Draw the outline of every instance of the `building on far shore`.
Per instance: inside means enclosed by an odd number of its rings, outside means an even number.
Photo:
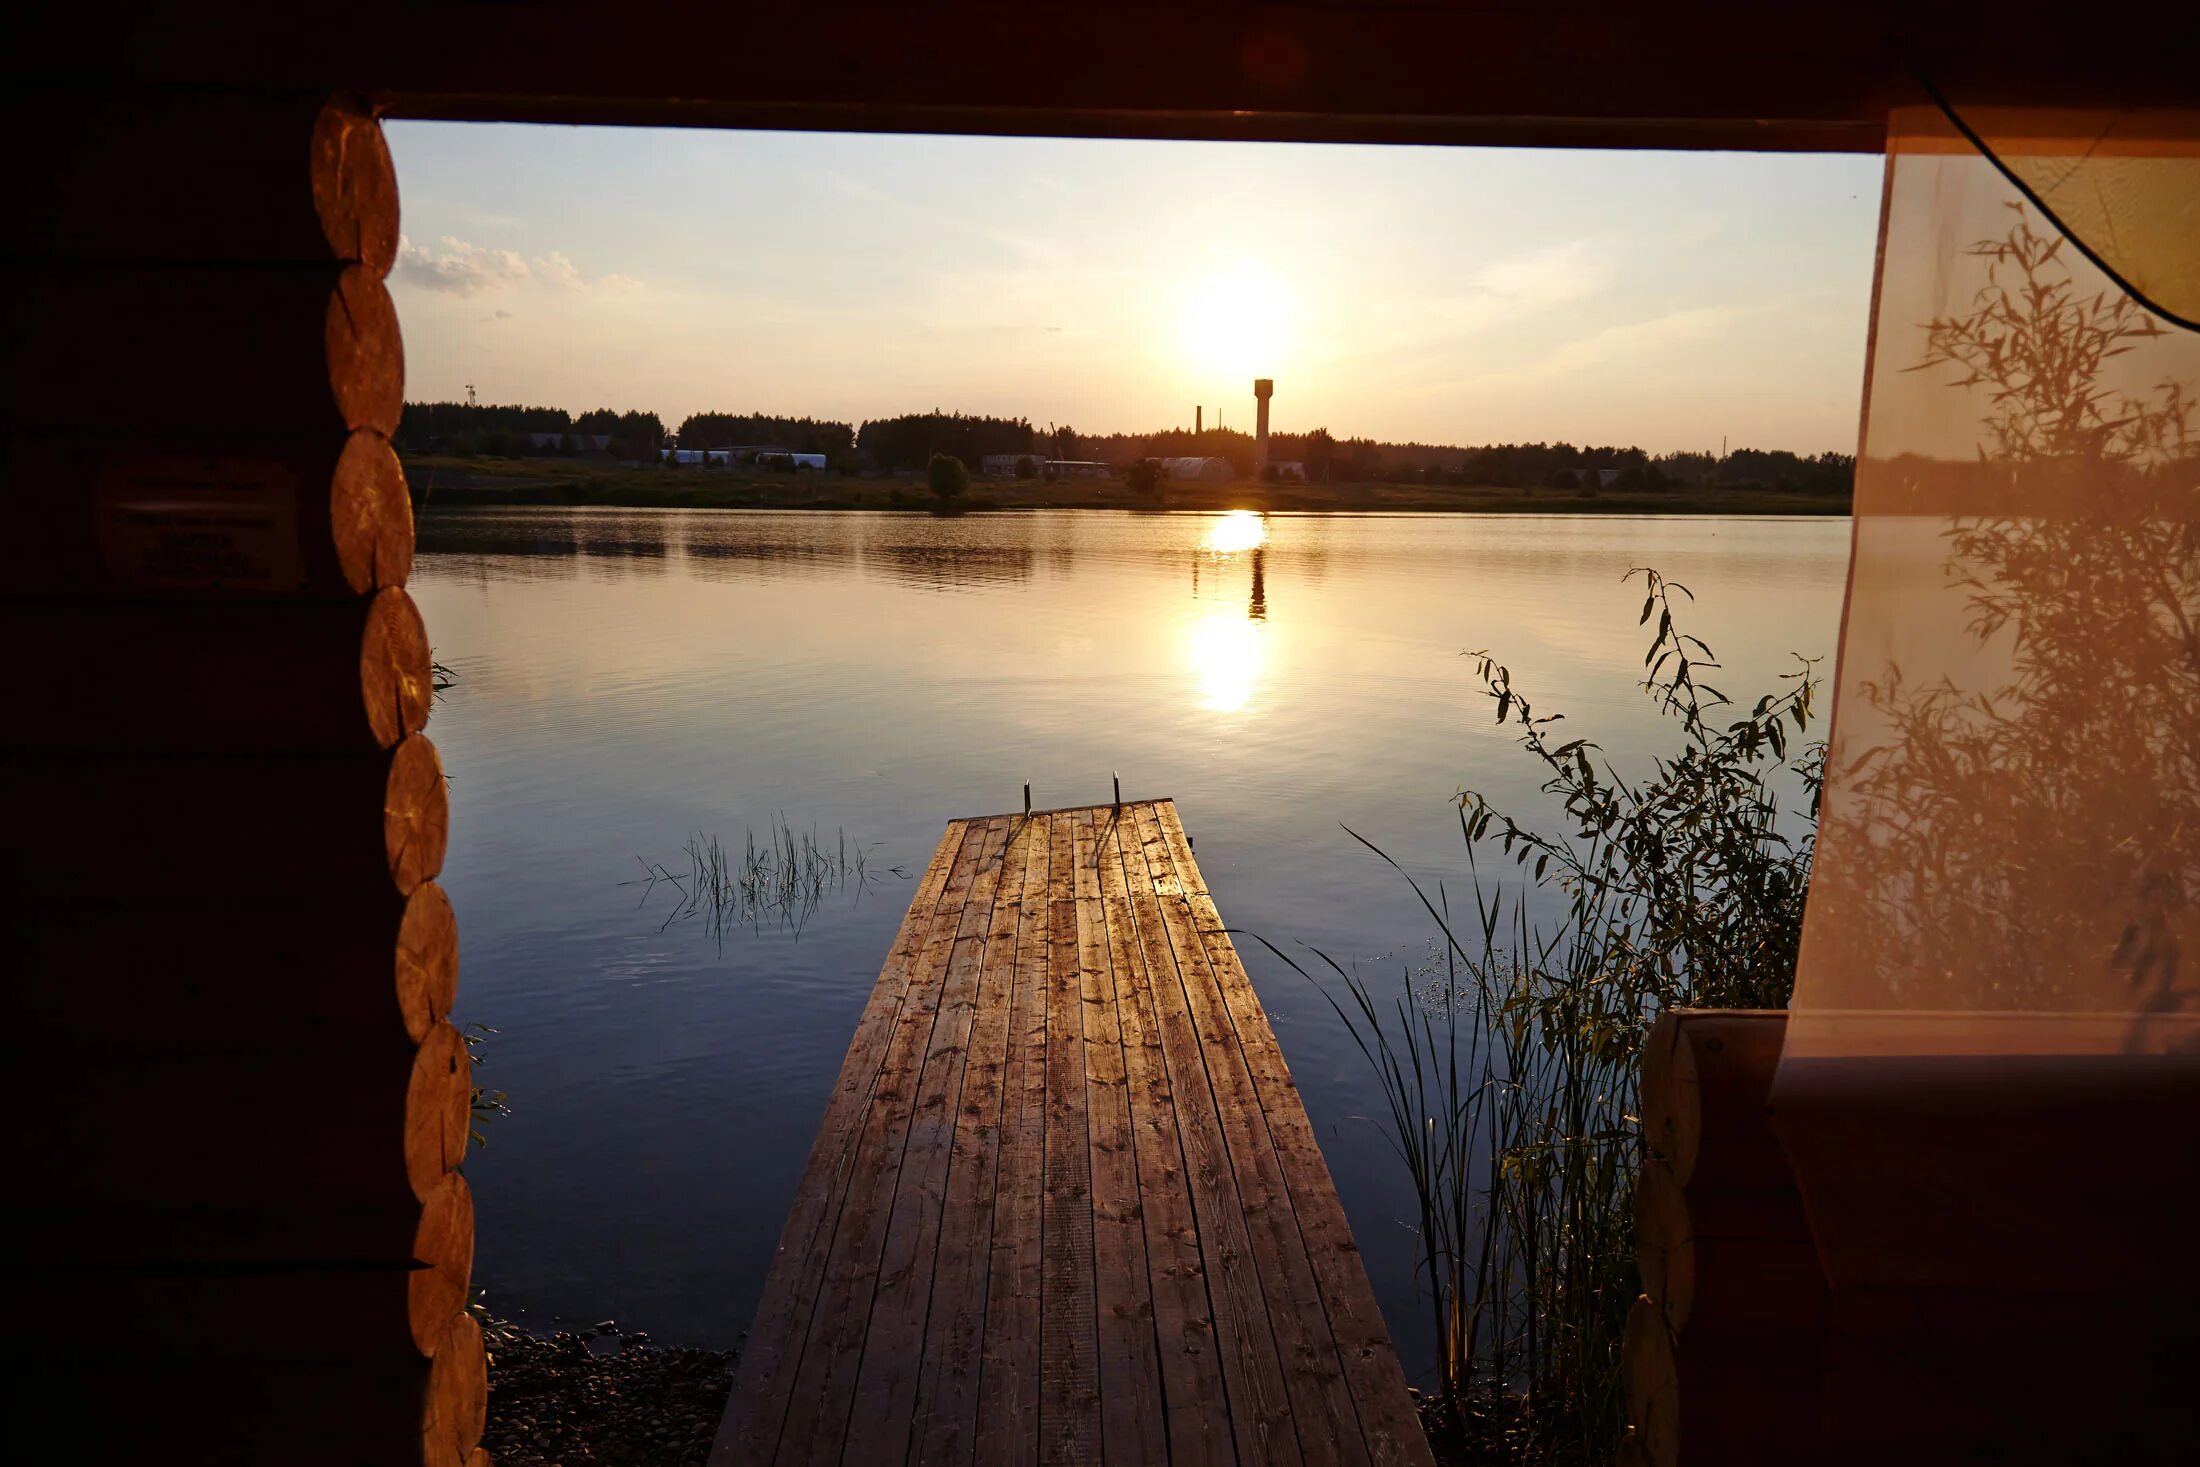
[[[828,465],[827,454],[799,452],[781,450],[767,450],[754,453],[749,461],[758,469],[785,472],[823,471]]]
[[[1101,479],[1109,476],[1110,467],[1102,462],[1043,458],[1038,453],[983,454],[978,464],[981,477],[995,479],[1014,479],[1032,477],[1047,479]]]
[[[1233,482],[1238,476],[1236,470],[1227,458],[1216,456],[1163,457],[1159,461],[1167,478],[1176,481]]]
[[[661,462],[675,466],[726,469],[743,468],[781,472],[823,471],[828,465],[827,454],[805,453],[770,447],[734,447],[706,449],[667,449],[661,451]]]

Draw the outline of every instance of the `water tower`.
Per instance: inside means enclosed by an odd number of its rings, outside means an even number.
[[[1255,380],[1253,385],[1256,402],[1256,434],[1255,477],[1265,479],[1269,461],[1269,402],[1273,392],[1273,380],[1264,378]]]

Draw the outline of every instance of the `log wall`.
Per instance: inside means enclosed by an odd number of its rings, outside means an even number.
[[[1932,1040],[1934,1016],[1904,1016],[1901,1024],[1926,1052],[1791,1058],[1782,1063],[1774,1117],[1797,1168],[1817,1245],[1834,1290],[1825,1369],[1826,1423],[1835,1460],[1926,1464],[1986,1460],[2015,1463],[2159,1463],[2189,1461],[2200,1435],[2200,1281],[2191,1265],[2194,1217],[2200,1217],[2200,1051],[2187,1036],[2152,1052],[2127,1043],[2128,1021],[2105,1026],[2115,1037],[2092,1054],[2066,1052],[2085,1037],[2085,1019],[2057,1014],[1961,1015],[1965,1031],[2033,1033],[2001,1054],[1951,1054]]]
[[[178,1462],[479,1463],[487,1377],[480,1331],[466,1309],[474,1244],[472,1200],[462,1177],[471,1090],[466,1043],[449,1019],[457,978],[456,921],[437,884],[448,814],[446,780],[424,729],[433,702],[427,633],[404,589],[414,538],[408,494],[389,443],[403,396],[403,345],[384,279],[397,253],[397,185],[376,116],[347,97],[179,92],[12,94],[4,108],[18,138],[0,172],[14,211],[0,376],[0,631],[33,655],[0,734],[0,790],[15,828],[0,875],[8,1097],[17,1139],[9,1215],[10,1371],[68,1418],[72,1458]]]
[[[1630,1460],[1658,1467],[1827,1462],[1823,1385],[1830,1299],[1800,1195],[1766,1111],[1787,1019],[1781,1011],[1682,1010],[1663,1016],[1646,1039],[1640,1112],[1649,1151],[1636,1188],[1638,1264],[1643,1290],[1630,1315],[1623,1345]]]

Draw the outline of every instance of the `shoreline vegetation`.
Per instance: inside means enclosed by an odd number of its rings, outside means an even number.
[[[956,513],[1042,509],[1207,510],[1612,514],[1842,515],[1850,511],[1850,495],[1777,489],[1678,485],[1651,490],[1359,482],[1295,483],[1173,481],[1157,495],[1141,493],[1125,480],[1028,480],[977,480],[952,503]],[[407,454],[403,461],[418,512],[497,507],[751,508],[830,511],[934,511],[940,504],[922,477],[727,472],[683,467],[653,468],[556,458],[486,459]]]
[[[1637,1098],[1643,1043],[1658,1015],[1674,1007],[1785,1008],[1791,994],[1827,747],[1808,738],[1820,681],[1808,657],[1745,710],[1706,680],[1726,677],[1708,646],[1680,629],[1692,593],[1645,567],[1633,570],[1645,593],[1639,625],[1653,628],[1641,688],[1679,733],[1644,773],[1624,773],[1598,744],[1528,699],[1529,686],[1488,653],[1474,653],[1481,692],[1545,776],[1541,790],[1562,805],[1564,818],[1542,829],[1522,825],[1469,789],[1457,795],[1465,883],[1422,883],[1362,836],[1352,836],[1410,883],[1434,927],[1430,958],[1393,987],[1308,947],[1297,956],[1248,933],[1321,992],[1378,1077],[1390,1112],[1378,1121],[1414,1184],[1421,1298],[1441,1368],[1436,1390],[1422,1398],[1422,1420],[1441,1463],[1561,1467],[1619,1459],[1628,1428],[1620,1363],[1625,1320],[1642,1286],[1636,1265],[1633,1186],[1646,1152]],[[1563,900],[1562,911],[1531,918],[1526,889]],[[1497,872],[1516,871],[1509,895]]]

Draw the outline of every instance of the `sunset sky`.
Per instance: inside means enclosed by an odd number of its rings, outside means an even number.
[[[1189,426],[1195,402],[1230,426],[1251,426],[1250,378],[1274,376],[1276,428],[1455,444],[1563,439],[1665,450],[1748,446],[1853,451],[1882,163],[1876,156],[1685,154],[872,136],[394,123],[387,128],[402,187],[407,248],[391,283],[406,331],[408,396],[552,405],[654,409],[673,427],[690,411],[764,412],[855,421],[936,407],[1070,424],[1087,433]]]

